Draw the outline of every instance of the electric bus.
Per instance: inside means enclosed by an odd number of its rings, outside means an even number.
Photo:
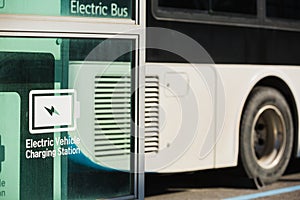
[[[299,117],[300,89],[299,84],[300,66],[300,2],[290,0],[248,0],[244,1],[230,0],[188,0],[184,1],[158,0],[149,0],[147,4],[146,22],[147,30],[146,44],[145,109],[145,171],[167,173],[193,171],[205,169],[220,168],[236,166],[240,162],[250,178],[254,180],[258,187],[276,181],[284,172],[291,158],[300,156],[299,131]]]

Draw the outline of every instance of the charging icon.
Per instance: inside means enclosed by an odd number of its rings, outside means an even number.
[[[1,144],[1,135],[0,138],[0,173],[2,170],[2,163],[5,159],[5,149],[4,145]]]
[[[58,89],[54,90],[31,90],[29,94],[29,130],[31,134],[37,134],[55,132],[72,131],[76,130],[77,125],[76,121],[80,114],[80,105],[77,99],[76,91],[73,89]]]

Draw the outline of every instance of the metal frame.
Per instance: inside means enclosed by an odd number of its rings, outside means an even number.
[[[287,20],[275,18],[270,18],[266,17],[266,0],[257,0],[257,15],[252,16],[240,14],[232,16],[226,15],[227,14],[222,12],[219,15],[217,11],[215,14],[210,14],[206,12],[195,11],[191,10],[176,8],[170,8],[160,7],[158,3],[159,0],[151,0],[151,10],[153,15],[157,20],[182,22],[197,23],[211,24],[220,25],[234,26],[245,27],[259,28],[280,30],[295,31],[300,32],[300,25],[299,21],[295,20]]]

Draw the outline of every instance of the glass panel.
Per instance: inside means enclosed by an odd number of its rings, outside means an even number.
[[[250,14],[255,14],[257,13],[257,9],[256,0],[242,0],[244,1],[238,0],[211,0],[212,2],[212,10],[215,11],[226,12],[231,13]]]
[[[134,81],[131,73],[135,58],[134,52],[135,44],[134,40],[124,39],[113,39],[107,40],[99,39],[22,38],[2,37],[0,41],[0,107],[6,117],[2,117],[0,123],[0,161],[1,167],[0,180],[5,182],[4,194],[7,199],[84,199],[109,198],[133,195],[134,174],[132,153],[134,152],[131,136],[133,135],[132,121],[134,100],[131,95]]]
[[[186,9],[201,10],[211,11],[224,12],[230,13],[249,14],[256,14],[257,12],[256,4],[256,0],[246,0],[242,1],[238,0],[188,0],[184,1],[178,0],[174,1],[170,0],[159,0],[158,2],[159,6],[163,7],[178,8]]]
[[[37,0],[0,0],[0,14],[32,14],[36,15],[57,16],[63,15],[64,16],[78,16],[87,17],[110,18],[125,18],[132,19],[134,10],[134,0],[117,0],[119,1],[111,0]]]
[[[159,0],[159,6],[165,7],[176,8],[192,9],[199,10],[208,10],[209,6],[209,0],[187,0],[183,1],[179,0],[173,1],[175,0]]]
[[[267,5],[267,16],[270,17],[283,18],[290,19],[294,19],[299,20],[300,18],[300,1],[298,0],[268,0],[266,1]]]

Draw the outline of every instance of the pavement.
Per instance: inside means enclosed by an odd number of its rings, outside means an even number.
[[[291,162],[285,174],[276,182],[270,185],[265,186],[261,189],[257,189],[253,181],[249,180],[241,167],[237,167],[224,169],[207,170],[190,173],[164,174],[146,174],[145,179],[145,193],[146,195],[145,200],[203,200],[219,199],[234,200],[252,199],[269,200],[280,200],[284,199],[293,200],[300,200],[300,158]]]

